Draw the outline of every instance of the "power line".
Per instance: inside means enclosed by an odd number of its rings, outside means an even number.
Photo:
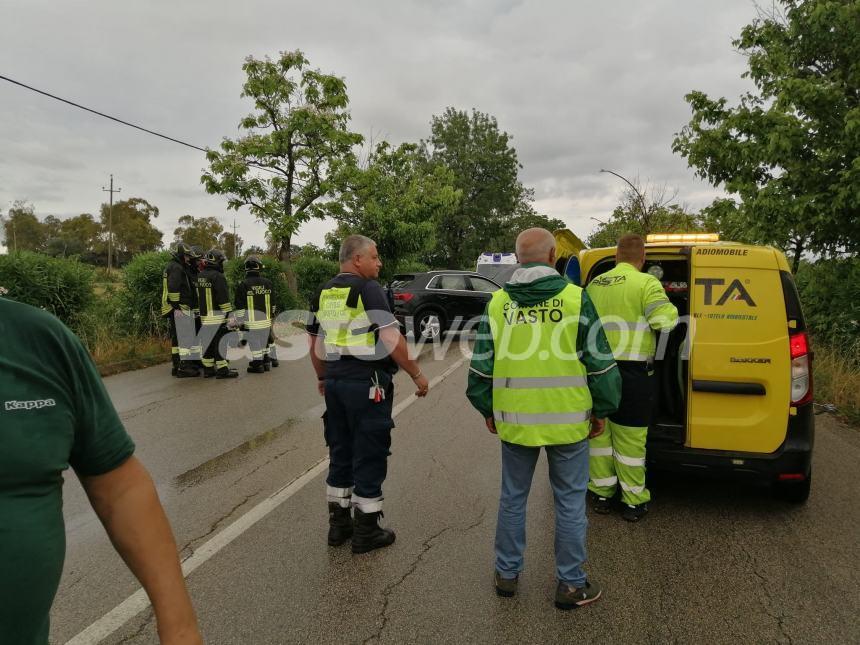
[[[206,153],[206,149],[169,136],[143,127],[79,104],[39,89],[33,87],[0,74],[0,79],[4,80],[24,88],[72,106],[111,120],[156,136]]]

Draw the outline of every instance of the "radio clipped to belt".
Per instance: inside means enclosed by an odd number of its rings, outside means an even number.
[[[372,384],[369,393],[369,399],[375,403],[379,403],[385,399],[385,390],[380,384],[377,372],[375,370],[371,381]]]

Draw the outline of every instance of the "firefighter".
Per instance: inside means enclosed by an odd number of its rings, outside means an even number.
[[[202,327],[199,303],[195,303],[194,311],[195,335],[196,339],[194,344],[191,349],[191,360],[200,371],[203,367],[202,359],[203,347],[199,339]],[[202,246],[198,245],[191,245],[192,260],[189,264],[192,285],[196,285],[197,275],[206,268],[206,254]],[[195,287],[195,298],[197,292]]]
[[[386,475],[392,428],[393,377],[398,365],[408,373],[417,387],[416,396],[426,396],[429,386],[417,363],[409,357],[408,350],[382,288],[376,280],[381,266],[375,243],[366,236],[353,235],[346,238],[339,249],[340,273],[325,284],[312,300],[310,310],[315,313],[307,326],[311,347],[311,360],[318,379],[318,391],[325,397],[324,434],[329,449],[330,461],[326,490],[329,516],[328,545],[337,547],[352,537],[352,553],[363,553],[391,545],[395,540],[395,533],[378,525],[383,506],[382,485]]]
[[[199,376],[199,369],[193,364],[191,355],[195,337],[194,318],[193,310],[196,306],[196,290],[192,283],[190,265],[193,261],[193,253],[188,245],[178,240],[173,250],[173,256],[164,269],[162,279],[162,299],[161,314],[168,318],[171,338],[172,375],[179,378]]]
[[[660,282],[653,275],[641,272],[645,262],[644,240],[637,234],[625,234],[618,241],[615,268],[593,279],[586,289],[600,316],[622,379],[622,398],[618,412],[609,416],[604,434],[590,441],[590,489],[595,512],[603,514],[611,512],[616,486],[620,485],[624,519],[634,523],[647,514],[650,495],[645,480],[646,437],[651,418],[653,362],[656,348],[655,332],[669,332],[678,322],[678,310],[669,300]]]
[[[248,373],[262,373],[268,370],[265,360],[269,350],[269,338],[272,322],[272,300],[273,287],[272,282],[260,274],[264,266],[256,256],[249,256],[244,262],[245,278],[235,287],[235,301],[236,317],[246,331],[252,359],[247,368]]]
[[[223,267],[226,257],[222,250],[212,249],[205,256],[205,267],[198,275],[196,281],[202,333],[201,338],[205,348],[202,358],[204,378],[214,377],[218,379],[235,378],[239,375],[235,370],[229,368],[229,364],[221,349],[221,341],[226,332],[227,315],[233,309],[229,296],[228,285],[223,273]]]

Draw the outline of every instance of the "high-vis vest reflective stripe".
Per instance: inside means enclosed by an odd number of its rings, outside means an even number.
[[[349,306],[351,287],[332,287],[320,291],[319,308],[316,315],[325,334],[325,345],[327,353],[356,356],[373,356],[375,352],[375,335],[371,329],[371,323],[363,305],[360,295],[355,299],[355,307]]]
[[[647,361],[654,358],[656,346],[655,331],[668,331],[677,324],[678,316],[677,310],[668,299],[660,283],[654,276],[639,271],[630,264],[622,262],[608,272],[593,279],[586,289],[600,317],[607,338],[616,360]]]
[[[592,399],[587,384],[586,368],[576,355],[582,289],[574,285],[568,285],[554,297],[533,306],[518,306],[503,289],[495,292],[488,307],[489,322],[494,344],[493,385],[493,408],[496,427],[500,439],[511,443],[528,446],[557,445],[579,442],[588,436]]]

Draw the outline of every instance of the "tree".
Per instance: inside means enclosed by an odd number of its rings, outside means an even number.
[[[174,231],[174,235],[175,241],[183,241],[190,246],[199,245],[207,251],[219,244],[219,236],[223,235],[223,227],[216,217],[202,217],[196,218],[190,215],[183,215],[178,220],[179,226]]]
[[[226,195],[231,210],[248,206],[252,214],[266,224],[271,238],[277,243],[279,259],[289,262],[291,240],[302,224],[313,218],[323,218],[330,212],[332,201],[321,199],[330,192],[329,172],[332,165],[345,157],[363,138],[347,129],[349,118],[346,85],[342,78],[309,69],[309,62],[300,50],[282,53],[277,60],[246,58],[243,69],[248,76],[241,95],[253,99],[255,111],[240,121],[240,128],[248,133],[235,140],[224,138],[220,151],[210,150],[206,154],[211,168],[200,179],[209,193]],[[288,276],[293,290],[295,286],[294,276]]]
[[[232,232],[226,231],[221,233],[218,239],[218,247],[224,251],[228,259],[234,259],[241,255],[243,242],[242,238]]]
[[[430,139],[421,142],[423,151],[430,162],[443,165],[453,173],[454,186],[462,196],[457,208],[440,213],[435,223],[437,246],[430,259],[433,264],[453,268],[471,266],[480,251],[487,250],[489,241],[500,237],[503,232],[511,227],[511,222],[533,199],[533,194],[518,181],[519,164],[516,151],[510,144],[511,136],[499,130],[496,118],[473,109],[471,114],[448,107],[442,116],[432,117]]]
[[[642,186],[637,178],[630,182],[622,194],[619,205],[614,209],[608,220],[599,222],[598,226],[588,239],[587,244],[591,247],[601,247],[614,246],[620,236],[626,233],[636,233],[644,236],[653,232],[692,232],[701,230],[701,226],[696,215],[687,212],[684,207],[674,202],[677,195],[677,190],[670,193],[667,187],[653,188],[649,185]],[[612,172],[626,182],[628,180]]]
[[[88,213],[84,213],[62,221],[60,225],[60,237],[68,242],[69,245],[77,247],[81,249],[80,253],[93,253],[96,249],[103,231],[99,222],[96,222],[92,215]]]
[[[15,201],[8,211],[7,215],[3,220],[3,224],[7,250],[14,252],[21,251],[43,251],[47,238],[47,232],[44,226],[38,219],[32,205],[24,201]]]
[[[436,222],[450,220],[460,204],[460,191],[454,187],[455,179],[452,171],[445,165],[428,163],[418,145],[406,143],[394,148],[386,142],[381,142],[373,150],[363,168],[354,163],[344,164],[338,176],[339,194],[333,217],[340,223],[334,235],[338,238],[336,244],[349,234],[360,233],[373,239],[383,260],[383,271],[385,276],[403,260],[426,256],[434,247]]]
[[[113,248],[118,265],[128,261],[134,254],[158,250],[161,246],[163,233],[153,226],[150,220],[157,217],[160,209],[141,198],[131,198],[113,203]],[[101,207],[100,218],[103,229],[107,231],[109,212],[109,205],[105,203]]]
[[[733,226],[742,225],[754,241],[774,243],[791,250],[795,271],[805,250],[828,255],[844,251],[856,253],[860,245],[860,188],[860,70],[859,3],[831,0],[777,0],[782,12],[761,13],[732,44],[748,58],[748,69],[743,76],[752,80],[757,90],[742,95],[737,106],[729,107],[726,98],[714,99],[697,90],[685,96],[693,111],[692,119],[674,139],[673,150],[685,157],[696,174],[738,198],[733,205],[725,201],[715,205],[717,215]]]

